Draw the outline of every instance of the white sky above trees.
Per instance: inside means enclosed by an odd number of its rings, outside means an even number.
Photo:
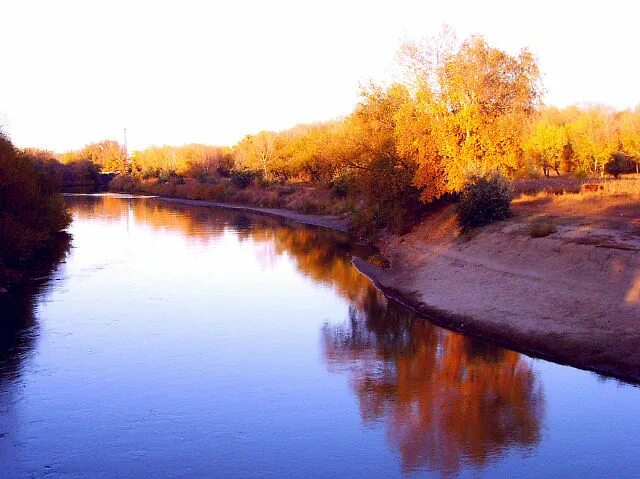
[[[245,135],[265,129],[281,130],[299,123],[327,120],[349,113],[358,100],[359,86],[370,79],[383,80],[389,76],[401,40],[437,34],[443,24],[450,25],[461,40],[476,32],[485,36],[490,44],[516,54],[525,45],[538,57],[549,104],[561,106],[576,103],[603,103],[622,110],[640,103],[640,65],[638,61],[640,4],[635,0],[579,1],[424,0],[222,1],[144,1],[120,0],[98,1],[3,0],[0,7],[2,58],[0,77],[0,124],[18,146],[34,146],[62,151],[107,138],[121,140],[126,126],[131,150],[153,145],[186,143],[233,144]]]

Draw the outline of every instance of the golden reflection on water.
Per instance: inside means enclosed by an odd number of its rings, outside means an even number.
[[[366,423],[384,422],[388,439],[400,453],[404,470],[409,471],[425,468],[439,470],[446,476],[454,475],[464,466],[482,467],[511,447],[529,448],[539,443],[544,403],[542,391],[528,362],[515,352],[506,350],[441,329],[428,322],[413,318],[404,309],[372,292],[360,308],[352,308],[348,324],[324,327],[323,334],[326,361],[332,370],[345,372],[359,401],[362,419]]]
[[[324,324],[321,334],[324,357],[329,371],[346,375],[359,402],[362,422],[374,427],[379,424],[386,429],[388,441],[400,454],[403,470],[407,472],[428,468],[450,477],[466,466],[482,467],[513,448],[528,449],[540,443],[544,403],[542,388],[528,360],[517,353],[447,331],[417,317],[396,303],[388,300],[351,265],[349,254],[353,248],[342,233],[305,227],[274,218],[160,202],[156,200],[137,200],[134,208],[127,209],[122,199],[85,197],[73,199],[75,216],[121,221],[123,217],[159,229],[175,229],[195,240],[206,242],[230,229],[241,239],[264,245],[259,251],[261,265],[266,268],[275,263],[275,257],[285,254],[292,258],[299,271],[316,282],[330,286],[350,303],[348,322],[341,324]],[[211,223],[227,225],[212,232]]]

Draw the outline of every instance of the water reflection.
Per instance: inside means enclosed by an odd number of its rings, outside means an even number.
[[[65,268],[65,285],[37,316],[34,312],[47,285],[47,279],[11,306],[12,327],[1,332],[0,363],[7,394],[0,395],[0,468],[8,465],[15,476],[57,464],[57,472],[92,478],[88,471],[102,471],[105,477],[185,475],[184,464],[188,464],[194,477],[206,476],[212,462],[223,477],[297,476],[313,466],[325,476],[357,477],[388,476],[430,469],[445,476],[483,467],[511,452],[535,447],[540,441],[545,406],[540,382],[526,357],[434,327],[385,297],[351,265],[351,254],[367,255],[367,249],[356,249],[344,234],[295,224],[276,218],[139,199],[76,197],[69,199],[74,215],[75,248]],[[106,447],[114,454],[107,465],[102,458]],[[354,394],[361,410],[352,407]],[[40,354],[25,362],[36,348]]]
[[[531,448],[540,442],[544,403],[542,389],[529,364],[517,353],[447,331],[414,317],[396,303],[388,300],[370,287],[362,302],[350,308],[348,322],[340,325],[325,325],[322,331],[325,357],[330,370],[343,372],[348,375],[352,387],[359,400],[362,420],[368,424],[384,423],[389,441],[401,454],[403,471],[408,472],[426,468],[439,471],[446,476],[454,476],[465,466],[482,467],[511,448]]]
[[[0,295],[0,387],[5,380],[14,379],[19,375],[23,362],[31,352],[37,335],[38,324],[35,317],[38,301],[47,294],[52,277],[59,264],[66,256],[70,247],[70,238],[66,235],[61,235],[53,246],[51,250],[44,254],[39,263],[29,274],[34,279],[15,289],[9,295]]]
[[[362,422],[374,427],[383,422],[390,445],[400,452],[403,472],[431,469],[448,476],[457,474],[464,467],[481,468],[510,450],[532,448],[540,442],[544,405],[543,391],[530,363],[519,354],[439,328],[417,317],[405,308],[387,299],[351,265],[350,254],[368,254],[366,250],[356,251],[345,234],[299,225],[276,218],[175,204],[165,204],[155,200],[136,201],[135,208],[124,208],[122,199],[85,197],[73,200],[77,218],[100,218],[121,221],[130,214],[129,220],[159,229],[176,229],[196,241],[210,242],[230,229],[242,241],[250,241],[262,247],[254,248],[257,259],[264,269],[271,269],[283,255],[291,258],[297,270],[317,283],[329,286],[349,302],[348,320],[344,323],[324,324],[321,335],[325,360],[330,371],[345,373],[359,402]],[[212,230],[211,224],[223,226]]]
[[[271,216],[250,215],[243,212],[168,203],[153,199],[139,200],[124,200],[117,197],[79,196],[68,198],[73,206],[74,217],[80,220],[96,220],[115,222],[128,221],[158,230],[174,230],[202,244],[212,243],[230,230],[241,241],[249,241],[265,247],[258,251],[260,263],[267,269],[275,263],[275,258],[285,255],[293,259],[299,272],[321,284],[334,287],[340,295],[350,300],[361,299],[372,287],[370,281],[352,267],[349,254],[365,256],[373,251],[363,245],[354,245],[348,236],[343,233],[331,230],[311,227]]]

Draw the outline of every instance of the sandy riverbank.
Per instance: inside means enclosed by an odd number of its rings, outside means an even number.
[[[470,238],[462,239],[457,236],[451,209],[435,214],[411,233],[402,237],[388,237],[380,243],[381,252],[391,261],[391,268],[381,269],[359,258],[354,259],[355,266],[387,294],[414,309],[439,325],[488,339],[501,345],[540,357],[632,381],[640,381],[640,236],[632,231],[573,225],[560,226],[557,232],[544,238],[529,237],[526,221],[519,217],[483,229]],[[299,214],[291,211],[169,198],[160,198],[165,201],[196,206],[213,206],[281,217],[302,223],[347,231],[348,223],[345,219]]]
[[[543,238],[529,237],[526,221],[517,218],[485,228],[469,239],[461,239],[454,233],[452,213],[445,211],[421,225],[408,236],[388,238],[380,247],[391,261],[392,267],[388,269],[377,268],[359,259],[355,259],[356,266],[375,281],[380,288],[443,326],[488,339],[501,345],[540,357],[636,382],[640,381],[640,236],[630,231],[574,226],[559,226],[557,233]]]

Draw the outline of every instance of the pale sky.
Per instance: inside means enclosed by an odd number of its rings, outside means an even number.
[[[640,2],[633,0],[581,1],[557,0],[517,1],[486,0],[298,1],[153,1],[117,0],[103,1],[1,0],[0,124],[18,146],[35,146],[61,151],[108,138],[121,141],[126,126],[130,150],[152,145],[193,143],[233,144],[245,135],[265,129],[281,130],[299,123],[333,119],[350,112],[358,99],[359,86],[371,79],[383,80],[388,76],[401,40],[435,35],[443,24],[451,25],[461,40],[476,32],[485,36],[491,45],[515,53],[527,45],[538,57],[546,90],[546,103],[562,106],[575,103],[605,103],[621,110],[640,103],[640,76],[638,24]]]

